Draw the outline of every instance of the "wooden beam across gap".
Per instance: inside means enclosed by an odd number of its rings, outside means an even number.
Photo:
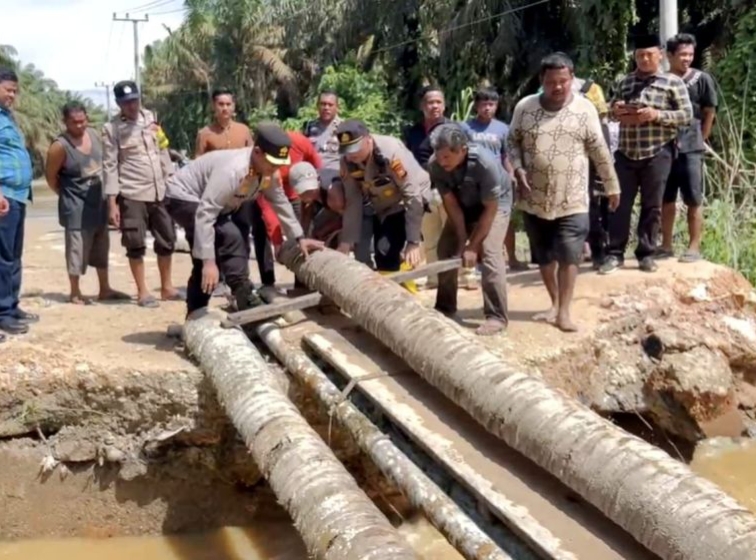
[[[324,302],[324,295],[315,292],[294,298],[256,307],[251,309],[230,313],[221,324],[225,329],[262,321],[291,312],[316,307]],[[396,272],[385,277],[395,282],[400,283],[457,269],[461,266],[461,258],[453,258],[427,264],[412,270]]]

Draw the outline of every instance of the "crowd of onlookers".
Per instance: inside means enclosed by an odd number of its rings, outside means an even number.
[[[691,35],[677,35],[665,44],[669,71],[663,69],[665,51],[656,37],[640,38],[634,45],[635,70],[621,79],[608,101],[598,83],[575,76],[572,62],[563,52],[550,55],[541,62],[541,91],[519,101],[508,125],[500,119],[499,96],[495,90],[483,87],[474,94],[474,117],[461,124],[446,119],[445,97],[440,87],[425,87],[419,104],[424,118],[406,130],[401,140],[373,133],[359,120],[341,120],[337,91],[320,92],[317,117],[299,131],[286,133],[268,125],[252,128],[235,121],[233,92],[221,89],[213,93],[214,122],[197,133],[194,161],[176,174],[166,136],[151,112],[142,106],[136,83],[124,80],[113,89],[120,112],[99,132],[90,128],[85,107],[74,101],[62,108],[65,129],[51,145],[46,160],[46,180],[59,199],[59,221],[65,232],[65,254],[72,304],[89,304],[78,283],[90,265],[96,269],[100,284],[99,299],[131,299],[110,286],[108,276],[109,226],[118,227],[136,286],[137,305],[148,308],[160,305],[145,282],[144,261],[149,231],[161,277],[161,300],[185,299],[186,294],[172,285],[171,263],[176,241],[175,213],[171,213],[171,193],[179,182],[196,192],[196,219],[208,218],[219,240],[231,214],[242,215],[252,235],[263,290],[275,289],[274,253],[283,239],[281,226],[289,212],[264,190],[280,187],[299,224],[295,228],[287,221],[284,227],[344,252],[386,274],[443,258],[461,256],[465,273],[445,272],[422,283],[427,288],[439,288],[435,309],[452,316],[456,311],[456,292],[460,279],[475,288],[479,272],[486,320],[478,334],[494,334],[507,328],[506,267],[515,273],[530,266],[517,258],[516,233],[521,227],[528,236],[531,262],[538,266],[552,303],[551,309],[535,316],[568,332],[577,329],[569,313],[579,265],[588,260],[600,274],[610,274],[624,265],[636,200],[640,199],[635,253],[640,271],[655,272],[657,260],[674,256],[672,241],[678,191],[686,205],[690,244],[678,259],[685,263],[701,259],[704,146],[711,133],[717,104],[716,89],[711,75],[691,67],[697,45]],[[38,317],[19,308],[25,213],[31,197],[32,164],[12,111],[19,80],[10,69],[0,71],[0,332],[22,335]],[[233,173],[216,171],[232,163],[255,181],[235,179]],[[196,281],[203,286],[221,289],[224,272],[220,266],[218,282]],[[210,166],[204,154],[229,151]],[[223,262],[223,250],[216,245],[215,254],[203,260]],[[224,181],[230,185],[226,193],[217,184]]]

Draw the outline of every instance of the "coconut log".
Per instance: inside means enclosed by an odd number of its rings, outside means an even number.
[[[190,317],[185,326],[186,346],[215,387],[220,401],[233,423],[244,439],[256,464],[283,506],[288,511],[311,556],[322,560],[354,560],[417,559],[415,552],[359,487],[330,449],[304,419],[294,405],[285,395],[265,360],[240,329],[223,329],[220,325],[220,317],[202,310]]]
[[[382,432],[349,401],[344,396],[302,349],[287,343],[283,338],[278,327],[271,323],[265,323],[257,328],[257,335],[300,384],[305,387],[319,399],[349,432],[362,450],[369,456],[385,476],[401,488],[413,506],[421,509],[428,519],[467,560],[513,560],[504,552],[419,468]],[[544,558],[554,558],[554,554],[547,554]],[[575,558],[571,556],[557,556],[557,558]]]
[[[713,483],[698,476],[663,451],[621,429],[542,380],[525,373],[519,365],[497,356],[440,314],[424,307],[414,296],[357,262],[333,250],[314,253],[305,261],[296,246],[289,244],[281,251],[280,260],[306,284],[333,300],[345,313],[394,352],[428,382],[461,407],[490,432],[561,480],[658,556],[672,560],[735,560],[756,559],[756,517]]]

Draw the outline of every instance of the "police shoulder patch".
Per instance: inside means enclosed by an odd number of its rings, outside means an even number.
[[[399,158],[393,158],[390,163],[390,167],[394,173],[399,179],[403,179],[407,176],[407,172],[402,162]]]

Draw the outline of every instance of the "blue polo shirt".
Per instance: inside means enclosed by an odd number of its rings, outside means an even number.
[[[31,199],[31,185],[33,177],[31,158],[25,144],[24,138],[15,120],[9,110],[0,107],[0,188],[4,197],[24,203]]]

